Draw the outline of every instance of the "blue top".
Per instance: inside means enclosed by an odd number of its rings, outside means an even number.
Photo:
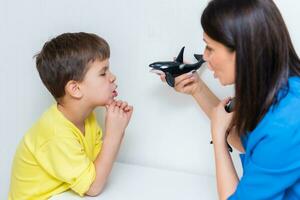
[[[243,174],[235,192],[227,199],[232,200],[277,200],[281,199],[288,200],[300,199],[300,77],[291,77],[288,82],[289,88],[287,95],[275,106],[271,106],[269,110],[253,131],[245,136],[241,138],[246,153],[240,155],[243,168]]]

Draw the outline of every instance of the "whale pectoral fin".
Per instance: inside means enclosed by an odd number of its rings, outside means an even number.
[[[166,82],[167,82],[169,86],[174,87],[175,83],[175,78],[168,72],[164,73],[166,74]]]

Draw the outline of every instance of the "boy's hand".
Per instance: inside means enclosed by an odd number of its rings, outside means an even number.
[[[106,106],[107,110],[105,123],[106,129],[106,133],[110,135],[114,135],[118,139],[122,138],[125,130],[128,124],[131,117],[133,111],[133,107],[128,105],[127,102],[119,101],[115,101],[110,104],[111,105]]]
[[[116,105],[120,107],[119,108],[123,110],[126,115],[128,119],[128,123],[131,118],[132,113],[133,111],[133,107],[129,105],[127,105],[129,104],[125,101],[118,100],[117,102],[116,100]]]

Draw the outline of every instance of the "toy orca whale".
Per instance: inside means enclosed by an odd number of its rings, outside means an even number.
[[[175,60],[176,61],[171,61],[155,62],[149,65],[150,68],[153,68],[149,71],[159,74],[163,74],[163,72],[166,76],[166,80],[169,86],[174,87],[175,80],[175,76],[176,77],[185,73],[198,70],[204,62],[203,55],[198,54],[194,54],[194,56],[198,61],[197,63],[191,64],[184,64],[183,61],[183,56],[185,47],[183,47]],[[235,100],[235,98],[233,98],[226,104],[225,108],[226,112],[230,113],[234,110]]]
[[[171,61],[155,62],[149,65],[149,67],[153,69],[149,71],[159,74],[160,74],[164,73],[166,77],[166,80],[169,86],[174,87],[175,81],[175,77],[176,77],[185,73],[198,70],[205,61],[203,60],[203,56],[199,54],[194,54],[194,56],[198,61],[197,63],[191,64],[187,64],[183,63],[183,56],[185,47],[183,47],[175,60],[176,61]]]

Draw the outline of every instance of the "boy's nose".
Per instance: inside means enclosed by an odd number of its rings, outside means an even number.
[[[110,80],[111,82],[115,82],[116,78],[116,76],[112,73],[111,72]]]

